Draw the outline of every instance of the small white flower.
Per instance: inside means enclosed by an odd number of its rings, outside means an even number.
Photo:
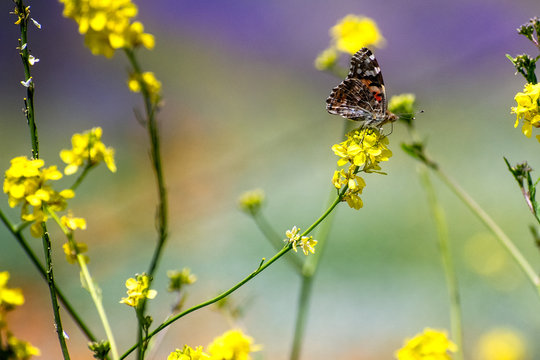
[[[28,61],[31,66],[32,66],[36,63],[40,61],[40,59],[36,58],[32,55],[29,55],[29,57]]]
[[[30,87],[30,86],[32,82],[32,77],[29,78],[29,79],[25,81],[21,81],[21,84],[25,87],[27,88]]]
[[[41,29],[41,24],[36,21],[35,19],[31,18],[31,19],[35,26],[39,29]]]

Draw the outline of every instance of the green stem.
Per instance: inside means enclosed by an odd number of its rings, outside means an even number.
[[[113,360],[118,360],[118,352],[113,333],[110,326],[107,315],[106,315],[99,289],[96,286],[93,279],[90,274],[84,256],[78,252],[78,248],[73,236],[73,232],[66,228],[62,223],[55,212],[47,208],[48,212],[64,233],[71,247],[77,254],[77,262],[81,269],[82,280],[84,280],[84,286],[89,292],[93,301],[105,331],[110,347]]]
[[[80,185],[83,180],[87,175],[91,169],[95,166],[95,164],[87,163],[83,170],[76,180],[70,188],[72,190],[76,190],[76,188]]]
[[[54,278],[52,261],[51,254],[51,244],[45,221],[42,224],[43,235],[42,236],[42,241],[47,269],[46,271],[47,277],[47,281],[51,298],[56,330],[59,341],[61,348],[64,360],[69,360],[70,358],[65,339],[64,332],[61,320],[57,298],[56,289]]]
[[[277,252],[282,248],[283,242],[280,236],[272,227],[260,211],[252,215],[256,225],[262,233],[274,248]],[[294,267],[296,271],[300,273],[303,266],[303,262],[298,257],[293,254],[284,258]]]
[[[25,82],[28,82],[31,78],[29,58],[28,41],[27,35],[29,15],[29,10],[27,10],[22,0],[15,0],[17,10],[20,15],[24,14],[19,23],[21,36],[20,37],[19,46],[21,59],[23,64],[25,76]],[[39,144],[37,131],[37,127],[35,122],[34,101],[34,82],[31,80],[27,87],[27,95],[24,100],[25,106],[25,113],[29,128],[32,146],[32,159],[39,159]]]
[[[4,213],[0,209],[0,218],[5,225],[17,241],[43,278],[47,281],[47,274],[46,270],[32,250],[18,229],[15,228],[7,218]],[[90,341],[96,341],[96,338],[83,321],[64,295],[62,291],[55,285],[55,289],[58,297],[64,308],[69,314],[80,329]]]
[[[452,340],[456,343],[458,348],[455,360],[463,360],[463,338],[462,315],[459,288],[455,270],[449,246],[448,229],[444,212],[438,200],[427,170],[426,165],[422,165],[419,169],[419,175],[427,195],[429,204],[433,215],[436,226],[438,236],[441,259],[443,266],[450,303],[451,335]]]
[[[300,356],[301,347],[306,324],[309,311],[309,304],[312,292],[312,286],[314,277],[311,275],[302,274],[301,290],[298,305],[297,315],[292,349],[290,357],[290,360],[298,360]]]
[[[217,302],[234,292],[259,274],[280,258],[292,248],[292,244],[289,243],[285,246],[269,260],[266,263],[264,257],[262,260],[257,269],[250,274],[245,278],[225,292],[213,298],[188,309],[174,316],[160,325],[146,337],[143,341],[147,341],[161,331],[179,319],[195,311]],[[331,205],[307,230],[303,232],[301,236],[305,236],[326,218],[340,201],[347,188],[345,186],[336,199]],[[120,358],[120,360],[126,357],[138,347],[140,346],[140,341],[127,350]]]
[[[513,258],[534,287],[538,296],[540,296],[540,279],[533,268],[512,241],[493,220],[468,194],[439,168],[433,169],[443,181],[469,208],[484,224],[494,235]]]
[[[158,264],[160,257],[168,236],[168,209],[167,196],[161,159],[160,142],[159,132],[155,115],[157,109],[157,105],[153,103],[150,94],[144,81],[140,81],[142,95],[144,100],[146,117],[146,125],[150,139],[151,151],[151,158],[158,189],[159,205],[158,203],[157,217],[158,240],[148,271],[147,271],[151,282]],[[129,49],[125,49],[125,53],[131,64],[135,73],[142,77],[142,71],[133,51]]]

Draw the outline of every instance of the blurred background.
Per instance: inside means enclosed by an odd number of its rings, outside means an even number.
[[[525,84],[504,54],[536,53],[534,48],[515,29],[540,12],[538,0],[381,1],[174,1],[136,1],[145,30],[157,36],[154,51],[140,51],[141,63],[162,81],[165,106],[159,115],[165,171],[170,201],[170,238],[154,283],[158,296],[148,308],[157,323],[166,317],[173,299],[166,291],[166,270],[190,267],[200,280],[190,288],[186,306],[198,304],[233,285],[275,253],[249,218],[237,209],[236,199],[245,189],[264,188],[268,200],[264,212],[279,233],[295,225],[306,228],[323,212],[337,159],[330,147],[341,140],[343,119],[327,114],[324,100],[340,79],[314,69],[313,60],[329,43],[328,29],[348,13],[373,17],[386,40],[386,47],[376,50],[389,96],[412,91],[424,113],[417,116],[417,126],[433,158],[477,200],[516,243],[537,270],[540,266],[540,255],[527,229],[534,220],[502,158],[506,156],[511,163],[527,160],[533,168],[539,168],[538,143],[514,128],[513,97]],[[36,115],[42,156],[48,165],[62,165],[58,152],[69,147],[71,134],[101,125],[104,143],[116,149],[117,174],[111,174],[103,165],[90,174],[70,205],[76,215],[87,219],[88,229],[77,237],[89,245],[90,268],[100,288],[122,352],[135,342],[135,316],[131,308],[117,302],[125,295],[124,280],[147,269],[155,242],[154,216],[157,199],[146,133],[134,118],[133,109],[141,109],[141,99],[126,89],[128,63],[121,52],[111,60],[90,55],[73,21],[62,17],[61,3],[32,1],[32,16],[42,24],[42,30],[30,29],[30,50],[41,60],[34,68]],[[314,287],[302,359],[391,359],[404,340],[428,327],[449,329],[449,305],[433,221],[417,173],[417,163],[402,152],[399,143],[409,140],[405,128],[397,123],[389,140],[394,155],[382,168],[389,174],[365,176],[364,207],[358,211],[340,205]],[[466,358],[482,360],[478,348],[489,340],[502,344],[497,334],[510,332],[526,350],[518,359],[540,359],[540,300],[519,269],[480,222],[435,178],[435,186],[446,213],[462,299]],[[245,316],[239,325],[264,347],[255,359],[288,359],[301,279],[285,261],[280,261],[234,294],[233,301],[245,305]],[[9,286],[23,288],[26,304],[8,316],[14,334],[42,349],[42,359],[60,359],[47,287],[11,235],[0,226],[0,270],[12,273]],[[15,156],[30,155],[28,131],[23,113],[23,71],[17,51],[18,26],[13,25],[12,1],[1,5],[0,162],[3,172]],[[231,326],[217,311],[208,308],[187,316],[169,329],[154,359],[163,359],[182,344],[205,345]],[[92,301],[80,285],[77,267],[65,263],[60,233],[53,231],[56,279],[97,334],[104,338]],[[67,315],[63,315],[73,359],[90,359],[85,340]],[[15,221],[20,209],[9,209],[6,195],[0,207]],[[42,253],[40,240],[30,238],[38,255]],[[72,179],[63,179],[61,185],[70,186]]]

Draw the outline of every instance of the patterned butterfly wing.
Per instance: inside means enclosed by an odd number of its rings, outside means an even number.
[[[352,56],[349,73],[343,82],[333,89],[327,100],[327,110],[329,113],[339,115],[349,119],[365,121],[366,125],[371,126],[371,125],[380,126],[387,122],[396,120],[395,115],[387,111],[387,102],[384,84],[381,71],[376,58],[368,48],[363,48]]]

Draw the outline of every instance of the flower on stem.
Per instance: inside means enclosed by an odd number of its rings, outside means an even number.
[[[214,339],[210,345],[208,345],[208,351],[210,354],[212,360],[250,360],[251,358],[250,353],[261,350],[261,346],[253,344],[253,339],[249,336],[245,335],[241,330],[236,329],[234,330],[229,330],[222,335]]]
[[[356,174],[361,171],[368,173],[377,173],[384,174],[378,164],[383,161],[388,161],[393,154],[387,147],[388,141],[387,137],[383,135],[379,129],[367,128],[353,130],[346,135],[347,139],[341,143],[333,145],[332,149],[336,155],[340,158],[337,163],[340,166],[348,165],[347,170],[341,169],[334,172],[332,182],[337,189],[347,188],[341,199],[347,202],[350,207],[358,210],[364,205],[359,195],[363,190],[366,185],[364,180]]]
[[[167,360],[203,360],[210,359],[210,356],[203,351],[203,347],[199,346],[194,349],[187,345],[184,345],[183,349],[177,349],[168,356]]]
[[[511,112],[516,114],[516,121],[514,127],[519,126],[519,119],[523,120],[522,131],[524,135],[530,138],[532,134],[532,127],[540,127],[540,84],[535,84],[529,83],[525,85],[523,92],[516,93],[515,99],[517,106],[511,108]],[[540,142],[540,136],[538,135],[536,137]]]
[[[72,136],[71,140],[72,146],[72,150],[64,149],[60,151],[60,156],[64,163],[68,164],[64,170],[65,175],[69,175],[74,174],[79,168],[85,164],[88,166],[94,166],[104,161],[110,171],[114,173],[117,170],[114,159],[114,149],[110,147],[106,147],[101,140],[102,132],[101,127],[96,127],[81,133],[77,133]]]
[[[298,245],[301,248],[305,255],[316,252],[314,248],[318,241],[314,240],[312,236],[301,236],[300,229],[295,226],[290,230],[286,230],[286,237],[284,240],[284,242],[292,244],[292,248],[296,253]]]
[[[21,219],[25,221],[31,221],[35,223],[30,228],[32,236],[39,237],[42,235],[42,230],[41,223],[45,222],[50,216],[43,211],[43,204],[53,211],[61,211],[65,209],[67,205],[66,200],[74,197],[74,192],[69,189],[58,192],[51,188],[49,181],[61,179],[62,175],[55,166],[43,168],[45,162],[41,159],[36,159],[30,160],[23,156],[12,159],[10,168],[5,173],[5,178],[3,186],[3,191],[9,196],[8,200],[11,208],[21,204]]]
[[[66,261],[71,264],[75,264],[77,261],[77,255],[79,255],[87,251],[88,250],[88,246],[84,243],[76,243],[68,242],[63,244],[63,249],[66,256]],[[89,257],[85,255],[83,255],[83,261],[86,263],[90,262],[89,261]]]
[[[8,359],[25,360],[29,359],[33,356],[38,356],[41,354],[39,349],[31,345],[29,342],[21,340],[17,338],[10,333],[8,333],[7,341],[8,343],[8,348],[6,352],[9,354],[12,354],[13,357],[8,356]]]
[[[338,50],[346,53],[353,54],[363,47],[379,47],[383,45],[385,41],[377,26],[376,22],[372,19],[367,17],[350,14],[342,19],[330,29],[330,32],[333,43]]]
[[[153,104],[157,104],[161,98],[161,81],[157,80],[153,72],[145,72],[141,74],[131,73],[128,82],[128,86],[131,91],[136,92],[142,92],[142,87],[141,83],[144,83],[149,96]]]
[[[260,209],[264,202],[265,198],[265,192],[261,189],[250,190],[245,192],[240,196],[238,200],[238,204],[241,210],[249,214],[254,215],[259,212]]]
[[[169,279],[168,292],[176,291],[180,291],[184,285],[189,285],[195,283],[197,279],[196,275],[192,274],[189,268],[184,268],[180,271],[176,270],[170,270],[167,272],[167,276]]]
[[[446,333],[442,331],[426,328],[423,333],[417,335],[411,339],[407,339],[403,347],[396,352],[395,355],[398,360],[450,360],[451,358],[449,352],[457,352],[457,345],[456,345],[448,339]]]
[[[122,298],[120,302],[125,304],[136,308],[144,299],[153,299],[157,295],[157,291],[149,288],[150,281],[149,276],[143,273],[142,275],[137,274],[135,278],[130,278],[126,281],[125,285],[128,289],[127,291],[128,297]]]
[[[142,45],[149,49],[153,48],[154,44],[154,40],[153,35],[145,33],[142,24],[136,22],[132,22],[138,11],[137,6],[129,0],[60,0],[64,5],[63,15],[76,21],[79,26],[79,32],[85,35],[85,43],[94,55],[103,55],[109,58],[114,55],[115,50],[122,48],[134,48]]]
[[[321,52],[317,57],[315,60],[314,64],[316,69],[321,71],[330,69],[335,66],[336,63],[338,58],[338,54],[337,50],[333,47],[329,47]]]

